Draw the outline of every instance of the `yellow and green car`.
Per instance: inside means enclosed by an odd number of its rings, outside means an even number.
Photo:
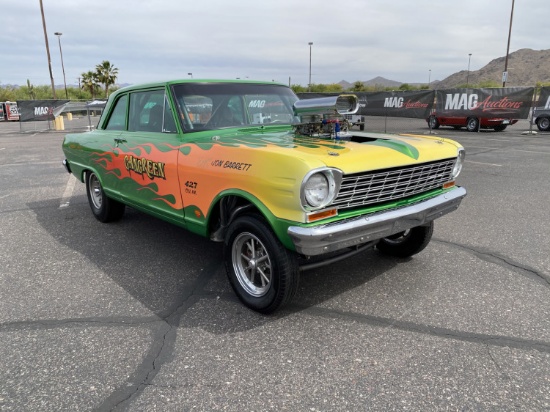
[[[402,257],[412,256],[424,249],[431,239],[434,220],[456,209],[467,192],[454,183],[462,167],[465,151],[457,142],[432,136],[374,134],[351,130],[344,116],[356,112],[358,107],[356,95],[345,95],[300,101],[286,85],[268,82],[200,80],[190,79],[126,87],[112,94],[94,132],[66,135],[63,144],[65,168],[85,184],[91,211],[100,222],[110,222],[121,218],[127,205],[224,244],[224,257],[228,278],[236,294],[246,306],[263,313],[271,313],[291,300],[297,288],[300,271],[337,261],[374,246],[382,253]]]

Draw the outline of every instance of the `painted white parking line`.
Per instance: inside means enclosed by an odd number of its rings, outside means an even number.
[[[76,177],[72,174],[70,174],[65,190],[60,201],[60,205],[59,208],[65,208],[69,206],[70,200],[72,196],[76,182]]]

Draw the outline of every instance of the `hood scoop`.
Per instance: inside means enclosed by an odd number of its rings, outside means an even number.
[[[380,139],[378,138],[371,137],[365,136],[361,136],[351,135],[349,139],[350,141],[358,143],[365,143],[374,142]]]

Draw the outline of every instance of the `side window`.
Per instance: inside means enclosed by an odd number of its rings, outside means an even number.
[[[134,92],[130,94],[129,131],[138,131],[161,132],[162,130],[163,106],[164,94],[163,90],[157,90],[153,91]]]
[[[128,130],[133,131],[143,131],[160,133],[163,132],[175,132],[176,129],[173,117],[163,90],[155,90],[151,91],[135,92],[130,94],[130,103],[129,126]]]
[[[117,101],[109,119],[105,128],[107,130],[126,130],[126,112],[128,99],[128,95],[123,95]]]

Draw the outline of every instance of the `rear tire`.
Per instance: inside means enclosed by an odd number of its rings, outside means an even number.
[[[224,241],[224,260],[228,279],[234,291],[240,300],[251,309],[266,314],[271,313],[290,302],[295,294],[298,286],[299,274],[297,255],[283,246],[263,219],[254,215],[237,217],[228,228]]]
[[[102,223],[106,223],[122,219],[125,209],[125,205],[106,196],[98,177],[94,172],[88,171],[86,174],[86,188],[89,205],[95,217]]]
[[[380,240],[376,246],[377,249],[382,253],[389,256],[404,258],[414,255],[422,251],[429,243],[433,234],[434,222],[432,221],[425,225],[412,228],[408,230]]]
[[[479,121],[477,118],[473,117],[467,119],[467,125],[466,127],[469,132],[475,132],[479,131]]]

